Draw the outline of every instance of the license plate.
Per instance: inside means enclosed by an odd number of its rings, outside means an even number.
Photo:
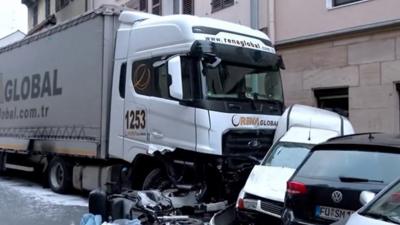
[[[316,209],[315,215],[318,217],[331,220],[339,220],[347,217],[351,215],[354,211],[336,208],[330,207],[321,206],[317,206]]]

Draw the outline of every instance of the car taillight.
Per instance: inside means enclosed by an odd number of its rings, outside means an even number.
[[[244,202],[243,198],[239,198],[237,201],[237,206],[235,206],[239,209],[244,209]]]
[[[289,194],[296,195],[303,194],[307,193],[307,189],[305,185],[306,184],[304,184],[300,182],[294,181],[290,181],[288,182],[287,183],[287,193]]]

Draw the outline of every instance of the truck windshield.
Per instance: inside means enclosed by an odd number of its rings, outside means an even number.
[[[205,70],[207,90],[207,98],[240,99],[265,100],[283,102],[283,98],[282,87],[279,70],[274,71],[272,70],[263,69],[240,65],[222,61],[218,66],[214,68],[207,66]]]

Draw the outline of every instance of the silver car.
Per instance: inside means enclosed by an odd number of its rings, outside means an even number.
[[[346,219],[339,221],[331,225],[381,225],[400,224],[400,178],[386,188],[379,193],[372,201],[368,201],[373,197],[374,193],[364,192],[360,195],[360,201],[363,203],[370,202]]]

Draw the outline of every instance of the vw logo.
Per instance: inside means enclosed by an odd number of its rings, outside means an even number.
[[[248,142],[248,146],[251,148],[257,148],[261,147],[261,142],[259,140],[255,139],[252,140]]]
[[[333,202],[338,203],[340,203],[342,200],[343,196],[341,192],[339,191],[334,191],[332,194],[331,199],[332,197]]]

